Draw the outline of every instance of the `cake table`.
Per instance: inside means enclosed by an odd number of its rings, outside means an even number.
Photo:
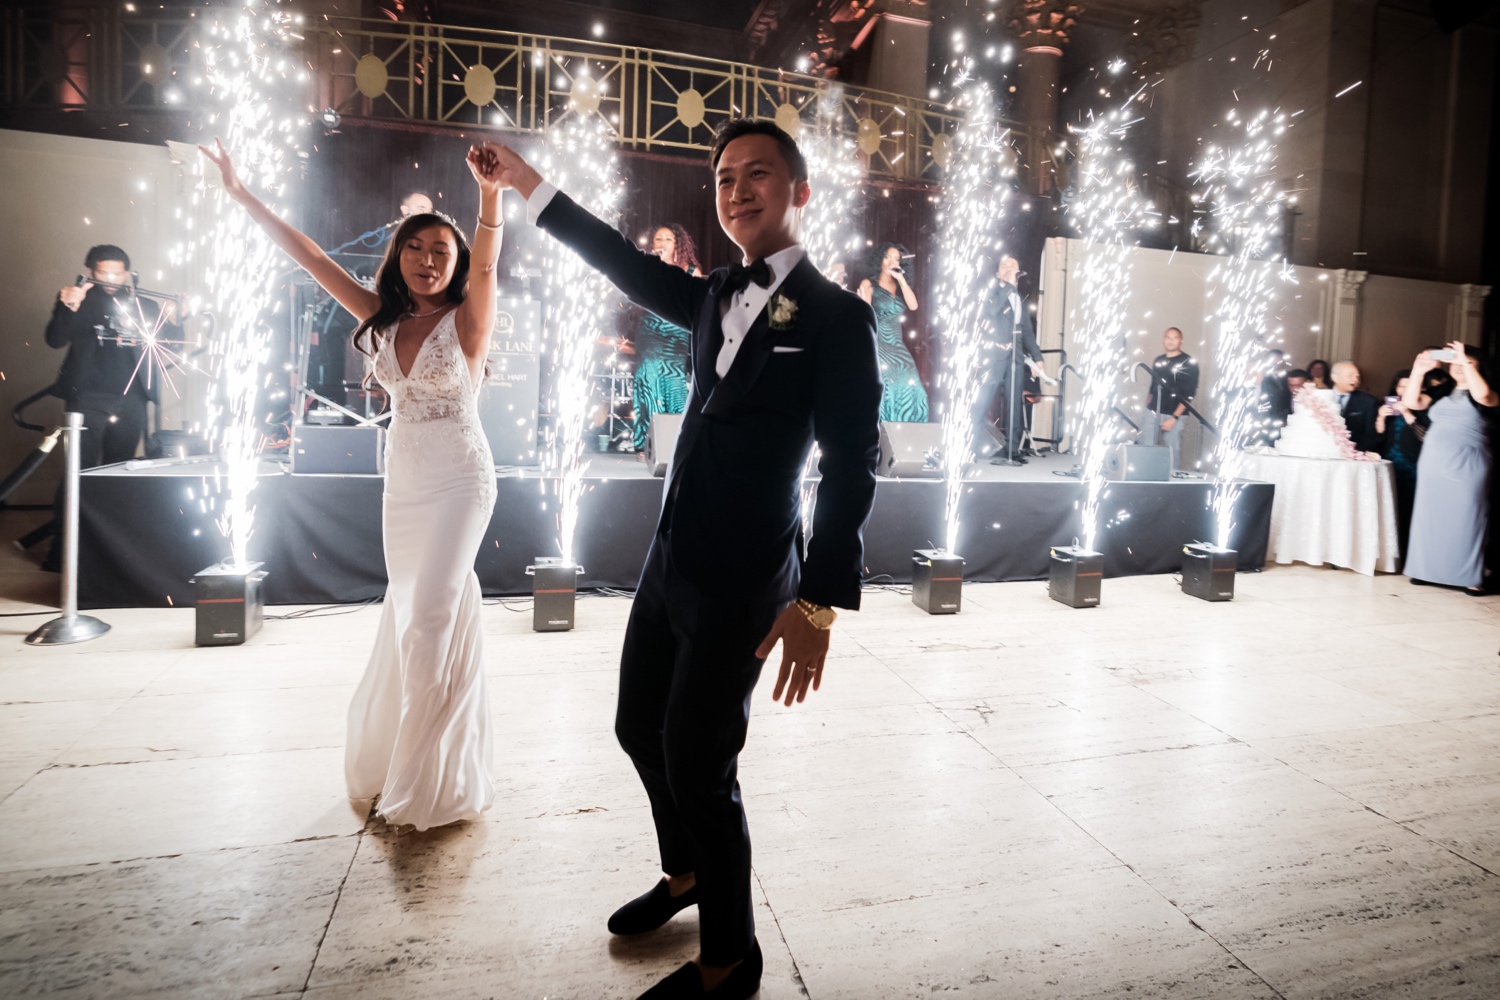
[[[1397,571],[1398,544],[1393,471],[1390,462],[1298,457],[1261,452],[1244,454],[1240,477],[1275,484],[1267,556],[1280,565],[1298,561],[1314,565],[1330,564],[1366,574]]]

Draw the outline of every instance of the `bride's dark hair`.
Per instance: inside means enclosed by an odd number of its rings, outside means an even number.
[[[457,259],[452,278],[445,290],[448,302],[459,303],[465,300],[470,263],[470,250],[466,237],[455,221],[444,213],[418,213],[408,217],[400,224],[387,247],[384,258],[377,273],[375,290],[380,298],[380,307],[371,317],[360,324],[353,334],[353,343],[357,350],[372,358],[377,354],[384,331],[406,314],[415,310],[415,304],[400,268],[400,254],[405,242],[418,232],[434,226],[444,226],[453,233],[457,249]]]

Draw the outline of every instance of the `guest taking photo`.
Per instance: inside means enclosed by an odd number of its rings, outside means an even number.
[[[1409,550],[1403,572],[1416,583],[1461,587],[1474,596],[1483,593],[1484,546],[1489,512],[1489,481],[1492,459],[1489,431],[1500,398],[1480,370],[1473,348],[1455,341],[1444,351],[1425,351],[1415,359],[1402,401],[1410,411],[1420,407],[1422,386],[1427,373],[1446,360],[1454,385],[1453,392],[1428,407],[1429,425],[1418,461]]]

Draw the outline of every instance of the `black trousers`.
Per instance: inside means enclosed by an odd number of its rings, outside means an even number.
[[[701,948],[706,965],[730,965],[748,955],[755,936],[751,891],[751,844],[737,777],[737,758],[746,738],[751,696],[764,662],[754,653],[785,605],[780,603],[727,602],[707,597],[674,571],[663,535],[654,539],[631,610],[622,652],[616,735],[635,766],[649,796],[664,873],[675,876],[694,872],[698,886]]]
[[[1014,374],[1021,389],[1011,392],[1012,377],[1010,352],[1001,352],[992,358],[986,358],[980,373],[981,382],[971,417],[974,424],[974,447],[977,457],[1006,452],[1008,442],[1013,442],[1018,454],[1022,446],[1022,426],[1021,408],[1026,372],[1023,362],[1020,372]],[[1004,393],[1003,425],[998,429],[990,422],[988,414],[998,393]]]
[[[97,393],[81,393],[67,404],[67,409],[84,414],[84,430],[81,436],[80,461],[83,469],[126,461],[135,457],[147,425],[147,400],[135,394]]]

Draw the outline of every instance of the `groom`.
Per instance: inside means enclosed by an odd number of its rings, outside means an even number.
[[[656,929],[688,905],[699,907],[701,955],[643,994],[642,1000],[684,997],[748,998],[759,988],[763,958],[753,930],[750,838],[737,779],[737,757],[745,741],[751,696],[764,660],[780,640],[783,656],[772,698],[791,704],[819,687],[836,607],[859,608],[863,529],[874,498],[881,381],[870,306],[821,276],[797,240],[800,215],[810,196],[806,163],[794,139],[770,122],[736,119],[719,129],[711,153],[720,225],[743,254],[744,262],[699,278],[643,252],[548,183],[515,152],[495,146],[500,182],[526,197],[530,220],[568,246],[644,308],[690,331],[690,397],[667,477],[663,507],[629,619],[622,653],[616,731],[650,798],[665,879],[610,917],[610,931],[630,935]],[[815,441],[822,453],[813,532],[803,548],[798,484],[807,453]]]

